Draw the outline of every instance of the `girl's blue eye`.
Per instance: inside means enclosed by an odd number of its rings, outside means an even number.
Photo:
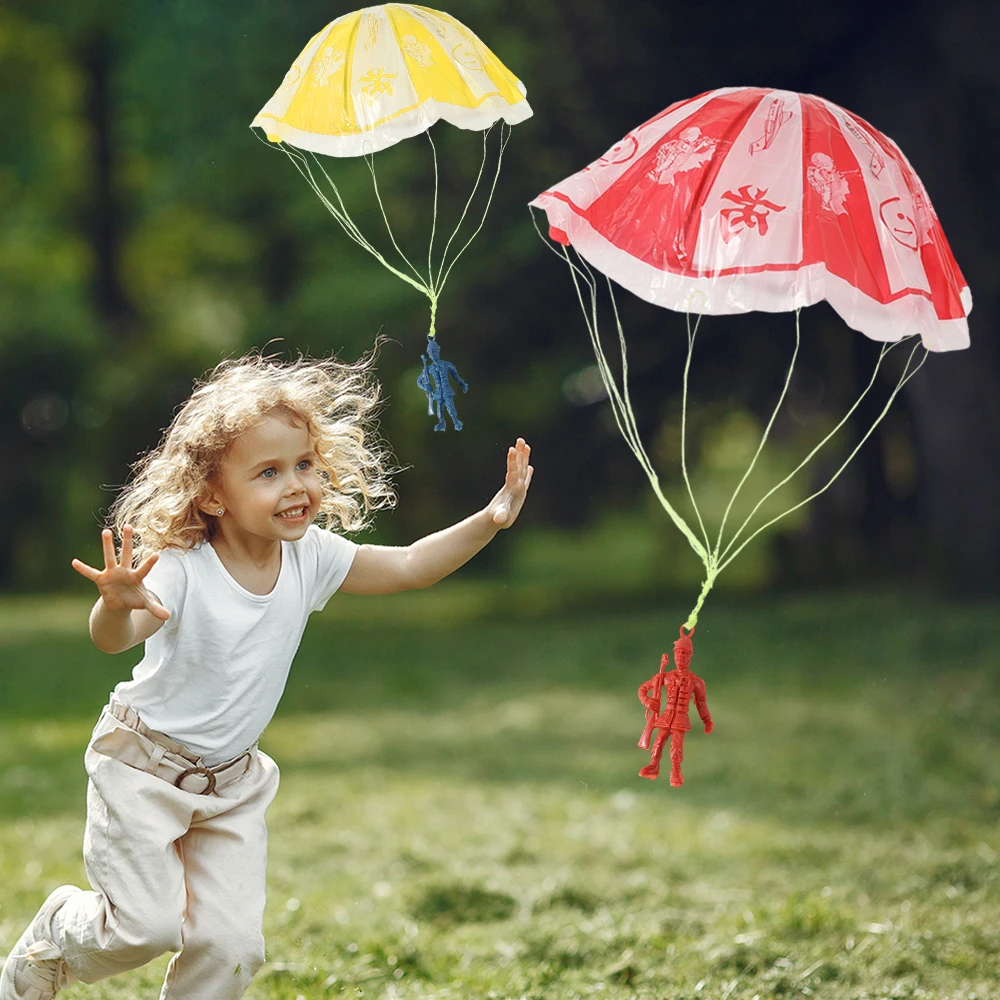
[[[298,464],[298,468],[303,471],[311,467],[311,460],[303,460]]]
[[[273,476],[276,475],[276,470],[272,467],[264,470],[260,475],[268,479],[275,477]]]

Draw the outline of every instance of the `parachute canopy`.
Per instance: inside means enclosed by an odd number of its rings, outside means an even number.
[[[462,129],[485,130],[502,118],[511,126],[532,116],[524,86],[468,28],[446,13],[411,4],[393,3],[370,7],[339,17],[316,34],[299,54],[278,89],[250,125],[262,128],[271,140],[325,155],[347,157],[371,154],[424,131],[441,118]]]
[[[793,92],[744,87],[719,89],[673,105],[629,133],[598,160],[544,192],[530,204],[546,211],[552,239],[571,246],[594,267],[643,299],[674,310],[711,314],[794,310],[826,299],[851,327],[878,341],[895,341],[919,333],[926,349],[943,351],[967,347],[971,296],[923,185],[898,146],[859,117],[822,98]]]

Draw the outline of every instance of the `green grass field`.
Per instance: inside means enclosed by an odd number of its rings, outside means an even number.
[[[271,855],[266,933],[269,959],[247,996],[259,1000],[332,997],[562,998],[580,997],[739,1000],[809,996],[825,998],[1000,998],[1000,632],[1000,605],[959,605],[921,594],[884,593],[711,600],[698,630],[693,668],[706,679],[716,731],[706,738],[697,725],[687,740],[684,789],[635,775],[648,756],[634,746],[644,719],[634,689],[655,671],[687,608],[637,601],[560,607],[530,592],[468,580],[394,598],[338,598],[309,626],[283,705],[261,744],[282,766],[282,788],[270,815]],[[85,638],[86,605],[76,601],[9,600],[0,603],[0,954],[5,953],[50,887],[83,878],[80,847],[84,816],[83,747],[107,693],[135,662],[134,654],[104,657]],[[166,959],[130,975],[65,992],[67,1000],[156,997]]]

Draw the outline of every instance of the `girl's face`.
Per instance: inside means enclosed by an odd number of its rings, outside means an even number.
[[[234,532],[267,540],[295,540],[302,537],[318,512],[321,499],[321,484],[315,465],[315,453],[307,428],[289,415],[274,412],[236,438],[223,460],[214,497],[226,512],[217,522],[223,536]]]

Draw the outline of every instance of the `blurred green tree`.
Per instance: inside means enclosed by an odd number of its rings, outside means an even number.
[[[463,433],[433,435],[415,382],[427,304],[345,239],[283,156],[255,139],[247,127],[308,37],[348,7],[317,2],[97,0],[9,0],[0,17],[0,461],[18,473],[0,488],[0,587],[30,589],[68,585],[70,555],[95,556],[98,520],[137,454],[152,446],[196,377],[223,357],[257,346],[288,353],[359,355],[384,331],[380,371],[389,401],[382,426],[402,466],[400,511],[380,519],[379,536],[397,542],[439,526],[486,499],[498,473],[501,449],[518,433],[533,441],[539,465],[531,518],[561,527],[581,526],[615,508],[644,519],[646,482],[587,380],[592,358],[565,272],[537,240],[524,206],[538,191],[581,166],[671,101],[732,82],[760,82],[821,93],[871,118],[910,151],[912,135],[932,135],[934,122],[891,105],[888,54],[879,60],[878,100],[871,98],[871,41],[857,28],[859,4],[835,8],[781,2],[761,45],[756,12],[731,2],[702,8],[640,0],[626,8],[590,0],[568,6],[551,0],[459,0],[448,10],[471,26],[526,83],[536,116],[515,128],[487,226],[456,269],[438,320],[442,341],[472,388],[462,401]],[[995,236],[967,207],[988,195],[991,175],[979,165],[966,176],[948,158],[953,147],[970,163],[977,133],[962,125],[947,150],[914,143],[932,195],[977,298],[972,359],[934,359],[910,398],[931,420],[915,420],[903,406],[838,491],[831,491],[795,533],[769,541],[777,577],[815,580],[918,569],[927,559],[927,534],[948,539],[963,515],[975,526],[952,574],[988,585],[1000,552],[1000,521],[978,501],[1000,472],[970,441],[1000,437],[996,354],[978,347],[995,319],[995,293],[984,262],[995,258]],[[713,324],[695,371],[707,440],[735,414],[767,412],[792,343],[791,318],[751,316]],[[844,409],[867,365],[866,345],[822,307],[809,311],[795,409],[778,440],[797,441],[803,426]],[[636,405],[647,442],[669,435],[676,418],[684,319],[627,301]],[[997,67],[956,58],[931,3],[920,3],[905,25],[909,51],[931,61],[956,104],[996,113]],[[379,155],[376,168],[404,246],[426,246],[432,175],[426,141],[417,138]],[[444,165],[444,214],[461,204],[479,137],[442,125],[434,129]],[[341,188],[363,230],[376,235],[382,225],[362,164],[336,163]],[[942,463],[966,476],[960,496],[945,498],[932,471]],[[985,427],[964,412],[960,398],[969,386],[989,418]],[[713,469],[708,444],[694,456],[704,477]]]

